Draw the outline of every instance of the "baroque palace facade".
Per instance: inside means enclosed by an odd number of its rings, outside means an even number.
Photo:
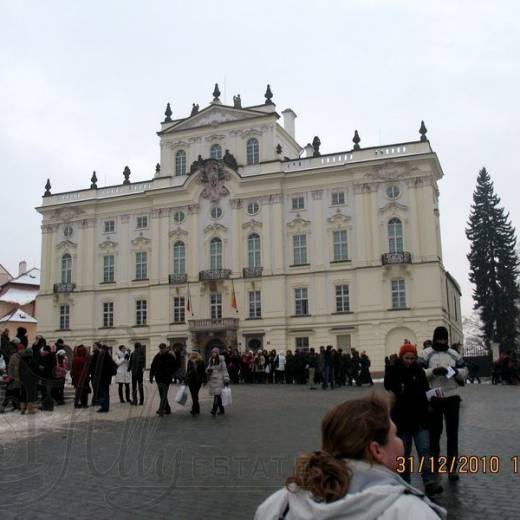
[[[322,156],[318,137],[303,149],[295,140],[295,112],[285,109],[281,126],[269,86],[264,104],[242,108],[240,97],[235,95],[233,106],[222,105],[217,85],[212,102],[202,111],[195,104],[189,117],[173,120],[169,103],[159,132],[161,157],[152,180],[132,183],[130,168],[125,167],[123,184],[98,188],[95,171],[89,189],[52,195],[49,180],[39,211],[43,215],[41,285],[37,302],[38,332],[51,339],[61,337],[71,345],[101,340],[110,345],[145,343],[148,364],[159,342],[198,348],[204,353],[214,346],[237,346],[241,349],[304,349],[329,344],[345,349],[367,350],[375,370],[382,370],[385,356],[397,351],[405,338],[418,343],[430,337],[435,326],[445,324],[451,332],[452,341],[462,340],[459,287],[443,266],[440,235],[437,184],[444,174],[422,123],[418,141],[362,149],[356,130],[352,150]]]

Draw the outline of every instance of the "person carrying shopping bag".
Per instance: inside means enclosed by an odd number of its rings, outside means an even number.
[[[211,413],[214,417],[217,413],[217,408],[219,409],[218,414],[221,415],[225,413],[223,404],[222,403],[222,390],[229,385],[229,376],[224,358],[220,353],[219,349],[216,347],[211,350],[211,355],[206,372],[208,376],[209,394],[214,397]]]

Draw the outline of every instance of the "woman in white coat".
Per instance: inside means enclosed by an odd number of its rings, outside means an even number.
[[[128,369],[129,365],[130,354],[127,348],[123,345],[121,345],[116,355],[115,361],[118,368],[116,373],[115,380],[118,385],[119,398],[121,403],[125,403],[125,400],[123,396],[123,386],[125,391],[126,402],[131,403],[130,394],[130,390],[131,374]]]
[[[214,397],[211,413],[214,417],[217,413],[217,407],[219,415],[224,414],[224,409],[221,396],[223,388],[229,384],[229,376],[224,357],[220,355],[220,350],[216,347],[212,349],[208,366],[206,370],[208,377],[209,394]]]
[[[398,437],[396,428],[390,418],[387,394],[372,394],[367,397],[344,402],[328,413],[322,421],[322,450],[299,456],[292,476],[287,479],[285,487],[269,497],[257,510],[254,520],[301,520],[305,519],[322,520],[330,519],[339,520],[432,520],[446,518],[446,511],[432,502],[420,491],[404,481],[396,472],[404,452],[402,440]]]

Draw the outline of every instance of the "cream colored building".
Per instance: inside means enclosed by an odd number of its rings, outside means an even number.
[[[453,341],[461,340],[460,288],[443,266],[438,204],[441,167],[421,125],[420,140],[362,149],[356,132],[353,150],[320,155],[318,139],[303,149],[295,140],[295,113],[290,109],[283,110],[283,126],[269,90],[264,104],[242,108],[238,97],[232,107],[221,104],[217,88],[212,102],[200,112],[195,105],[191,116],[172,120],[169,105],[160,130],[160,162],[152,179],[133,183],[126,168],[124,184],[99,188],[94,175],[90,189],[51,195],[49,183],[39,211],[43,217],[41,288],[37,306],[38,332],[51,339],[62,337],[71,345],[102,340],[113,345],[140,341],[148,347],[148,362],[160,341],[205,349],[217,345],[237,345],[243,348],[295,349],[330,344],[346,349],[353,347],[367,351],[376,370],[383,368],[384,356],[397,351],[404,338],[422,343],[440,323],[449,327]],[[231,304],[235,295],[238,309]]]

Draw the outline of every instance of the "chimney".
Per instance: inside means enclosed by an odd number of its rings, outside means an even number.
[[[312,144],[308,143],[304,148],[306,158],[313,157],[314,153],[314,146],[313,148]]]
[[[23,260],[19,262],[19,271],[18,275],[20,276],[23,274],[27,272],[27,262],[24,260]]]
[[[282,111],[284,121],[284,128],[289,135],[295,140],[295,120],[297,116],[295,112],[292,109],[288,108]]]

